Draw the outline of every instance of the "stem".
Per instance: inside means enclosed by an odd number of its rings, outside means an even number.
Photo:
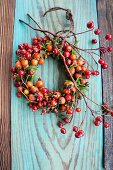
[[[47,13],[58,10],[62,10],[66,11],[68,10],[60,7],[54,7],[52,8],[51,8],[44,13],[43,16],[44,17]]]
[[[85,60],[88,66],[90,66],[94,71],[94,69],[88,62],[78,51],[79,50],[74,49],[79,55],[81,58]],[[70,45],[71,45],[71,44],[70,43]]]
[[[30,75],[28,75],[26,79],[26,84],[27,82],[27,81]],[[27,86],[27,88],[28,88],[28,87]]]
[[[89,54],[93,59],[97,65],[98,65],[97,61],[96,61],[90,51],[89,53],[87,50],[78,48],[79,47],[74,47],[80,50]]]
[[[68,32],[70,30],[59,30],[61,31],[57,31],[56,34],[63,33],[61,34]]]
[[[82,49],[74,45],[71,46],[75,49],[76,49],[80,50],[89,54],[92,58],[96,64],[98,68],[98,63],[97,62],[91,53],[92,52],[87,51],[86,49]],[[67,42],[70,44],[68,41]]]
[[[100,59],[100,55],[92,51],[90,53],[94,54],[98,56]]]
[[[60,53],[60,54],[62,58],[66,69],[71,79],[75,86],[76,90],[78,90],[80,93],[84,98],[84,100],[86,98],[96,105],[99,106],[103,107],[102,106],[103,105],[100,105],[95,102],[82,93],[79,88],[78,88],[74,79],[70,73],[68,66],[66,65],[65,58],[61,52]],[[103,106],[106,110],[107,110],[104,106]],[[85,100],[85,101],[86,101],[87,100]]]
[[[73,113],[72,116],[68,119],[70,119],[69,122],[70,124],[73,118]]]
[[[23,80],[21,75],[21,80],[24,85],[28,88],[25,82]]]
[[[81,32],[77,33],[74,34],[77,35],[83,34],[89,32],[90,32],[94,30],[94,28],[92,29]],[[72,34],[71,36],[73,36]]]
[[[100,47],[98,48],[84,49],[78,48],[80,50],[93,51],[100,50]]]
[[[86,109],[85,114],[82,121],[79,126],[79,130],[83,124],[86,117],[87,111],[87,106]]]
[[[88,62],[85,58],[81,56],[81,55],[76,48],[77,47],[73,45],[67,41],[66,42],[78,53],[80,57],[84,59],[88,65],[89,66],[94,70],[94,69]],[[97,62],[97,64],[98,64],[98,63]]]
[[[72,31],[69,32],[74,34],[70,35],[70,37],[76,35],[74,36],[82,34],[93,31],[94,29],[95,28],[85,31],[77,33],[75,33]],[[60,31],[59,31],[55,34],[61,33],[59,32],[65,33],[70,31],[68,30],[62,30]]]
[[[90,108],[84,96],[83,96],[86,106],[90,111],[93,117],[95,117],[95,116],[92,109]]]
[[[47,30],[37,29],[31,26],[31,25],[20,19],[18,20],[23,23],[32,29],[36,31],[37,31],[41,32],[45,34],[45,33],[49,33],[51,35],[55,37],[58,37],[56,34],[52,33],[51,32]],[[63,37],[59,36],[59,38],[63,39]]]
[[[37,103],[39,102],[29,100],[27,96],[22,92],[21,92],[26,98],[30,103]]]
[[[60,35],[65,34],[67,32],[69,32],[69,30],[62,30],[55,33],[58,34],[60,33]],[[76,34],[72,31],[70,29],[70,34],[71,32],[73,37],[74,35],[75,42],[76,40]],[[66,38],[70,38],[71,36],[67,36]]]
[[[69,20],[70,20],[70,28],[69,33],[74,30],[74,23],[73,16],[71,12],[71,10],[59,7],[55,7],[51,8],[44,13],[43,17],[49,12],[50,12],[58,10],[62,10],[66,12],[66,19]]]
[[[32,15],[28,14],[27,15],[37,26],[41,29],[42,29],[38,23],[33,19],[34,18],[30,16]],[[45,32],[44,34],[48,37],[48,36]]]
[[[34,18],[30,16],[32,15],[28,14],[27,15],[37,26],[41,29],[40,25],[33,19]]]

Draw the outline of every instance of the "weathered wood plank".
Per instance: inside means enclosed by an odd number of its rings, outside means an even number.
[[[111,33],[113,36],[113,1],[111,0],[97,0],[98,14],[98,19],[99,25],[102,30],[102,34],[101,38],[103,38],[104,37],[106,33]],[[107,53],[106,52],[105,58],[109,65],[109,69],[105,72],[105,71],[102,72],[103,88],[103,101],[108,103],[111,104],[113,103],[113,68],[113,60],[112,56],[113,52],[111,55]],[[104,158],[105,166],[106,170],[113,170],[113,119],[111,118],[106,117],[105,120],[106,121],[110,122],[111,126],[110,128],[104,131],[105,138],[104,139]],[[99,43],[102,44],[102,41]],[[111,43],[113,44],[113,40]]]
[[[8,1],[10,0],[0,0],[0,169],[7,170],[11,169],[10,168],[11,159],[10,148],[10,105],[10,87],[11,87],[10,83],[11,76],[10,72],[12,56],[12,52],[13,26],[14,8],[14,0]]]
[[[56,125],[56,117],[52,114],[44,116],[40,116],[40,112],[35,113],[35,114],[31,112],[23,98],[19,100],[15,97],[16,90],[12,85],[11,106],[11,113],[12,117],[11,122],[12,135],[11,133],[12,141],[12,170],[40,170],[38,169],[45,170],[76,170],[103,170],[102,161],[103,152],[102,154],[103,145],[103,128],[101,127],[95,128],[92,122],[93,120],[89,111],[87,114],[87,119],[84,124],[83,128],[86,132],[86,136],[80,140],[75,140],[74,135],[72,135],[72,125],[78,125],[84,115],[85,108],[83,102],[81,102],[82,110],[81,114],[76,114],[75,118],[71,124],[66,126],[67,130],[67,134],[63,136],[60,134],[59,130]],[[62,26],[67,27],[67,22],[66,24],[63,18],[64,13],[52,12],[54,13],[47,15],[49,16],[45,18],[45,22],[43,22],[42,14],[49,8],[55,6],[61,6],[65,8],[70,8],[74,14],[75,26],[75,31],[78,32],[81,30],[85,30],[87,21],[94,20],[96,27],[97,25],[97,21],[96,0],[75,0],[77,1],[72,0],[68,1],[68,0],[63,1],[59,0],[42,0],[44,1],[36,0],[16,0],[15,13],[14,39],[13,46],[13,64],[16,60],[15,51],[17,48],[18,44],[25,42],[31,42],[31,38],[37,34],[31,30],[23,25],[19,23],[18,18],[28,21],[25,14],[29,12],[35,19],[40,22],[42,26],[48,29],[55,31],[59,30]],[[57,89],[58,85],[57,82],[62,81],[60,77],[61,73],[58,68],[57,62],[49,58],[46,62],[44,66],[40,67],[38,73],[37,77],[41,76],[45,81],[45,85],[51,89]],[[101,81],[101,77],[95,77],[90,80],[91,83],[89,93],[88,91],[88,96],[92,99],[100,103],[102,102]],[[91,32],[86,35],[79,36],[80,45],[84,48],[92,47],[92,43],[88,43],[93,36]],[[89,61],[93,64],[93,63],[89,57]]]

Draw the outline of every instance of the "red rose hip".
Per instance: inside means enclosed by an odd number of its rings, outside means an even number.
[[[94,33],[97,35],[99,35],[101,31],[100,29],[95,29]]]
[[[106,63],[102,65],[102,67],[103,69],[107,69],[108,68],[108,64]]]
[[[106,34],[105,39],[109,41],[112,39],[112,35],[110,34]]]
[[[110,126],[111,125],[107,122],[104,122],[103,126],[104,124],[104,128],[109,128]]]
[[[84,136],[85,134],[83,130],[80,130],[76,132],[75,135],[76,138],[80,138]]]
[[[95,44],[97,43],[97,40],[96,39],[92,39],[92,43]]]
[[[92,29],[94,28],[94,22],[93,21],[89,21],[87,24],[87,28]]]
[[[61,128],[61,130],[60,130],[62,134],[66,134],[66,129],[65,128]]]
[[[76,132],[78,131],[78,127],[77,126],[73,126],[73,131]]]

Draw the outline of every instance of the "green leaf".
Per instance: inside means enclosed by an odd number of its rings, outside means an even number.
[[[26,71],[32,70],[32,71],[36,72],[37,68],[37,66],[28,66],[30,67],[26,68]]]
[[[67,80],[64,82],[71,82],[71,80]]]
[[[35,76],[30,76],[28,79],[28,81],[33,81],[34,77]]]
[[[77,86],[82,92],[84,95],[88,90],[88,84],[85,85],[81,84],[80,79],[79,77],[76,81]]]
[[[46,44],[51,44],[51,42],[52,41],[48,40],[47,39]]]
[[[72,54],[76,54],[76,51],[72,49]]]
[[[40,53],[41,55],[45,55],[47,53],[43,50],[41,50]]]
[[[16,78],[17,81],[21,79],[22,78],[18,75]]]
[[[77,45],[79,41],[75,41],[74,43],[75,47]]]

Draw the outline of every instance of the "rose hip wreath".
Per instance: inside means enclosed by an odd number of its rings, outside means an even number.
[[[70,26],[69,30],[62,30],[56,33],[51,32],[46,30],[43,30],[37,22],[28,14],[27,14],[30,19],[32,19],[39,28],[39,29],[34,28],[30,25],[24,21],[20,20],[20,22],[25,24],[34,30],[44,33],[45,37],[34,37],[33,39],[32,46],[27,43],[23,43],[22,45],[18,45],[18,49],[16,52],[18,59],[15,65],[11,70],[13,74],[13,78],[15,87],[17,87],[17,98],[24,96],[28,102],[29,107],[31,108],[33,112],[42,109],[42,114],[53,112],[59,117],[58,125],[62,134],[66,134],[66,130],[63,125],[70,123],[73,117],[74,111],[81,112],[81,108],[77,107],[79,99],[83,99],[86,105],[86,109],[84,117],[82,121],[78,127],[76,126],[73,127],[73,131],[75,132],[75,137],[79,138],[85,135],[84,131],[81,128],[86,116],[88,108],[94,118],[94,122],[95,126],[99,126],[103,121],[103,115],[111,115],[113,118],[113,111],[109,110],[111,106],[105,103],[100,105],[88,98],[85,93],[88,87],[88,83],[87,80],[92,76],[98,76],[100,71],[92,69],[93,68],[86,59],[81,56],[80,51],[87,53],[94,61],[96,65],[100,64],[103,69],[107,69],[108,65],[103,57],[106,52],[112,52],[112,46],[106,46],[106,42],[110,41],[112,38],[111,34],[106,34],[105,41],[104,45],[99,48],[89,49],[81,49],[77,44],[77,38],[76,40],[77,35],[86,33],[90,31],[94,32],[95,35],[99,35],[102,31],[99,29],[95,29],[93,21],[88,22],[87,25],[88,30],[80,33],[73,33],[74,27],[74,23],[72,14],[70,10],[58,7],[54,7],[56,8],[52,8],[45,12],[44,16],[49,12],[57,10],[62,10],[66,12],[66,19],[70,21]],[[54,57],[54,58],[62,61],[69,76],[69,80],[65,80],[63,89],[58,90],[54,91],[50,90],[44,86],[44,81],[39,78],[36,82],[36,84],[33,84],[32,80],[39,64],[41,65],[45,63],[45,59],[49,57]],[[89,100],[96,105],[101,108],[103,112],[100,116],[98,111],[94,111],[88,104],[87,100]],[[74,39],[74,43],[72,45],[67,39],[71,37],[75,38]],[[107,128],[111,125],[107,122],[104,122],[103,126]],[[96,55],[100,57],[97,63],[94,57]],[[92,39],[93,44],[97,43],[97,39]],[[100,51],[100,55],[99,55],[94,51]]]

